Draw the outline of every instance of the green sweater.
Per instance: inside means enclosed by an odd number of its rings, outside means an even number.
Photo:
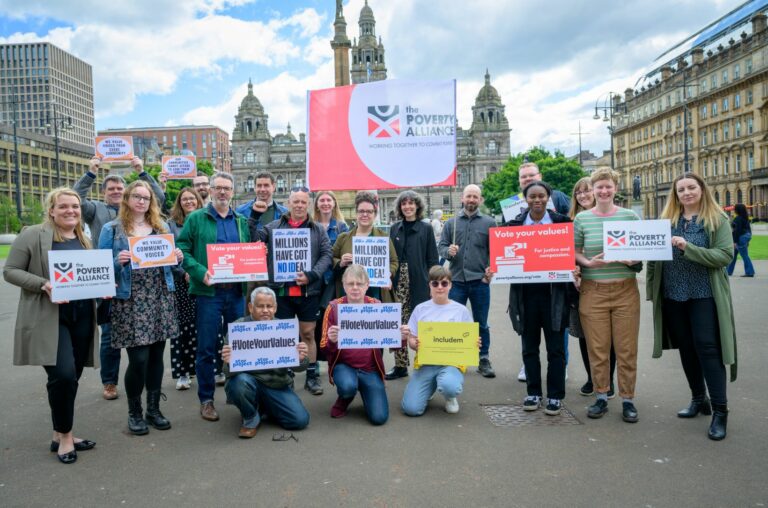
[[[638,216],[631,210],[619,207],[613,215],[607,216],[597,215],[595,208],[579,212],[574,221],[574,233],[575,247],[583,250],[583,255],[589,259],[603,252],[603,243],[604,239],[603,226],[605,222],[639,220]],[[619,262],[610,262],[599,268],[581,267],[581,275],[584,280],[615,279],[635,278],[637,270]]]
[[[724,214],[715,231],[707,231],[710,235],[709,249],[688,243],[684,252],[684,257],[708,268],[710,284],[717,311],[723,364],[730,366],[730,381],[735,381],[737,374],[737,352],[734,315],[729,282],[725,269],[733,257],[733,245],[730,225]],[[672,342],[663,323],[662,305],[663,297],[663,271],[665,264],[661,261],[648,262],[646,293],[646,299],[653,302],[654,334],[653,358],[660,358],[664,349],[676,349],[677,345]]]
[[[212,207],[207,206],[193,212],[186,217],[183,228],[175,244],[184,253],[183,265],[184,271],[190,275],[189,288],[189,293],[193,295],[210,296],[215,296],[215,285],[208,286],[202,283],[208,267],[207,252],[207,244],[217,244],[217,228],[216,219],[211,214]],[[236,219],[240,243],[250,243],[250,236],[247,219],[241,215],[236,214]]]

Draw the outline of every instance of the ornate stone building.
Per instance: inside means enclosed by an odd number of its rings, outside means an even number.
[[[630,88],[621,96],[615,96],[613,105],[614,117],[613,142],[617,170],[622,174],[625,205],[630,205],[632,182],[639,176],[641,197],[632,204],[642,208],[645,217],[656,217],[662,210],[674,178],[687,168],[703,177],[712,188],[718,202],[725,207],[739,203],[751,204],[754,217],[768,219],[768,72],[768,32],[765,14],[748,5],[734,14],[728,27],[715,22],[717,31],[711,34],[705,29],[679,51],[667,54],[663,64],[647,74],[637,90]]]
[[[364,6],[361,10],[359,20],[359,39],[354,39],[352,45],[351,82],[354,84],[387,79],[387,72],[384,60],[384,49],[380,36],[377,41],[375,30],[375,19],[371,8],[366,0]]]

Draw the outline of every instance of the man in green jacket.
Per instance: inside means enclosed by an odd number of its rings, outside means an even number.
[[[226,283],[213,285],[208,269],[207,244],[249,243],[250,239],[247,219],[234,211],[230,205],[234,192],[234,177],[230,174],[221,172],[213,175],[211,191],[212,201],[205,207],[191,213],[188,217],[178,239],[177,244],[184,254],[183,269],[189,274],[190,294],[196,295],[196,322],[197,334],[196,373],[198,380],[198,395],[201,405],[200,413],[204,420],[217,421],[219,416],[214,406],[215,376],[217,338],[223,326],[244,316],[244,289],[241,283]]]

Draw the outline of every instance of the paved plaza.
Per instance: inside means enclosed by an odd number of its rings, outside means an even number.
[[[637,389],[638,424],[623,423],[619,398],[610,401],[608,415],[597,421],[585,418],[585,409],[592,399],[577,394],[585,378],[576,339],[571,339],[566,406],[573,416],[522,415],[518,407],[526,391],[516,377],[521,362],[520,343],[506,316],[507,286],[493,287],[491,315],[492,360],[498,376],[488,381],[472,371],[467,376],[459,414],[445,414],[441,397],[436,396],[423,418],[407,418],[398,410],[406,379],[387,383],[391,416],[384,427],[373,427],[366,422],[358,396],[346,418],[333,421],[328,413],[336,397],[323,367],[324,396],[314,397],[299,389],[312,418],[309,429],[294,433],[297,440],[273,441],[284,432],[267,421],[253,440],[240,440],[236,436],[240,421],[236,408],[225,405],[223,388],[217,388],[216,401],[222,420],[213,424],[199,418],[196,391],[176,392],[167,361],[164,391],[169,399],[161,408],[174,427],[138,438],[127,433],[127,405],[121,381],[119,400],[103,401],[98,371],[86,369],[80,384],[75,417],[75,435],[99,442],[94,450],[80,453],[76,465],[62,466],[48,450],[51,427],[42,367],[12,367],[12,338],[19,289],[0,282],[0,326],[5,338],[0,343],[0,445],[0,503],[4,506],[437,506],[509,507],[572,506],[658,507],[743,507],[768,505],[768,304],[768,262],[756,262],[757,279],[732,278],[740,363],[738,382],[729,385],[730,417],[727,440],[713,443],[705,436],[710,417],[680,420],[674,414],[687,404],[690,396],[676,352],[667,352],[661,360],[651,360],[652,338],[649,302],[643,302]]]

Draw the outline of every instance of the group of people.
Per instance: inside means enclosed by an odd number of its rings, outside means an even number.
[[[54,431],[50,449],[66,464],[96,444],[72,434],[75,396],[83,367],[101,365],[104,399],[116,399],[121,348],[127,350],[128,362],[124,377],[129,432],[139,435],[172,427],[160,410],[165,342],[171,340],[171,366],[177,389],[189,389],[194,376],[203,420],[219,420],[214,403],[215,385],[224,383],[226,396],[243,414],[239,437],[254,437],[264,414],[286,429],[300,429],[309,424],[309,415],[293,389],[295,373],[306,371],[304,388],[315,396],[323,393],[318,359],[327,360],[329,380],[338,393],[330,416],[344,418],[358,391],[368,420],[375,425],[385,424],[390,413],[384,381],[409,377],[401,405],[404,415],[423,415],[435,393],[443,395],[446,413],[458,413],[465,366],[421,365],[418,360],[418,322],[476,322],[479,326],[477,370],[485,378],[496,377],[490,359],[490,294],[489,231],[496,221],[479,210],[484,200],[477,184],[463,189],[461,210],[438,230],[424,217],[426,206],[420,194],[406,189],[394,203],[398,220],[387,233],[375,227],[379,201],[374,193],[362,191],[356,194],[354,227],[349,228],[332,191],[315,191],[314,202],[307,187],[292,187],[285,207],[273,199],[276,178],[267,172],[256,175],[254,200],[233,208],[234,178],[228,172],[194,178],[192,187],[183,187],[164,218],[164,177],[159,184],[144,170],[140,158],[132,161],[138,179],[129,185],[119,176],[107,175],[102,182],[103,202],[86,198],[101,166],[96,158],[74,189],[58,188],[48,195],[45,223],[24,229],[12,246],[4,271],[5,280],[22,288],[15,333],[14,365],[44,365]],[[528,387],[522,409],[559,415],[564,397],[568,331],[578,337],[589,379],[579,392],[597,397],[586,413],[591,419],[604,416],[613,391],[613,364],[617,365],[623,420],[639,421],[634,403],[640,306],[636,275],[644,266],[636,261],[608,262],[602,258],[602,224],[608,221],[639,219],[633,212],[613,204],[618,184],[616,173],[602,169],[576,183],[571,198],[545,184],[536,164],[526,163],[519,169],[520,187],[527,207],[505,227],[573,222],[577,265],[573,283],[510,284],[508,310],[514,330],[521,336],[524,378]],[[692,394],[690,405],[677,415],[687,418],[712,413],[709,438],[724,439],[727,419],[726,366],[735,380],[736,354],[732,307],[726,269],[733,257],[730,225],[702,179],[692,173],[676,178],[662,217],[672,221],[674,260],[647,264],[648,299],[654,302],[654,358],[664,350],[677,347]],[[277,229],[309,229],[311,264],[290,282],[275,282],[272,256],[267,256],[269,280],[262,283],[214,283],[208,268],[207,245],[256,242],[270,244]],[[296,318],[299,325],[299,367],[230,373],[226,328],[232,322]],[[113,252],[117,296],[106,300],[52,301],[47,252],[95,248]],[[339,304],[402,303],[401,348],[394,348],[394,367],[385,373],[382,349],[339,349]],[[131,269],[129,237],[171,233],[176,239],[176,267]],[[365,267],[353,263],[353,238],[389,236],[389,285],[373,288]],[[542,387],[539,348],[543,331],[547,350],[546,400]],[[410,373],[409,349],[415,352]]]

